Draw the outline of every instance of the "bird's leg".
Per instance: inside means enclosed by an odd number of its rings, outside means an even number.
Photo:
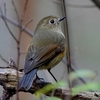
[[[56,82],[57,82],[57,80],[51,72],[50,70],[52,69],[48,69],[48,73],[49,72]]]
[[[36,72],[36,77],[35,81],[38,80],[43,80],[41,81],[45,80],[43,78],[39,78],[39,77]]]

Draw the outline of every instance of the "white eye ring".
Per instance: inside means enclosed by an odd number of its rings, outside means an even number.
[[[56,19],[52,19],[48,21],[50,22],[48,23],[53,24],[57,24]]]
[[[53,24],[56,22],[52,19],[51,21],[50,19],[50,23]]]

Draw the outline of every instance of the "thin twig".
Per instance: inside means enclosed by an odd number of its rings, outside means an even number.
[[[22,24],[23,22],[25,15],[27,9],[28,1],[29,0],[26,0],[24,6],[23,12],[21,20]]]
[[[13,3],[14,9],[15,7],[15,12],[16,12],[19,23],[21,27],[20,29],[19,27],[19,36],[18,40],[19,42],[17,44],[18,55],[17,58],[17,66],[19,70],[20,57],[20,46],[22,34],[23,31],[22,26],[24,19],[25,14],[28,2],[28,0],[26,0],[26,4],[25,2],[23,13],[21,19],[19,19],[19,17],[17,9],[14,3],[13,1]],[[17,95],[16,96],[17,100],[19,100],[18,87],[18,82],[17,84],[17,90],[16,88],[17,92]],[[17,81],[19,79],[18,70],[17,72]]]
[[[25,24],[25,28],[34,20],[32,19],[31,19]]]
[[[13,0],[12,0],[12,4],[15,10],[16,16],[17,14],[17,19],[20,25],[21,25],[20,22],[21,24],[20,19],[18,12],[18,11]]]
[[[10,63],[6,60],[5,60],[0,54],[0,58],[7,64]]]
[[[67,49],[66,58],[67,64],[68,74],[69,76],[71,65],[71,60],[69,59],[71,59],[70,55],[70,51],[69,38],[69,33],[68,28],[67,17],[65,4],[65,0],[63,0],[61,1],[62,5],[62,8],[63,14],[66,18],[64,24],[65,35],[67,39]],[[68,81],[69,87],[71,90],[71,84],[69,78]]]
[[[67,69],[68,75],[70,74],[71,63],[70,50],[69,37],[68,25],[67,20],[67,16],[66,11],[65,0],[61,0],[62,8],[62,13],[64,17],[65,15],[66,18],[64,22],[64,27],[65,35],[67,39],[67,50],[66,57],[67,67],[66,65]],[[68,83],[70,90],[70,94],[71,92],[71,88],[72,90],[70,79],[68,77]],[[67,97],[70,99],[71,99],[71,96]]]
[[[19,39],[18,48],[18,55],[17,66],[19,66],[20,56],[20,46],[21,38],[23,30],[24,29],[19,28],[20,32],[19,30],[19,36],[18,41]],[[20,21],[20,25],[22,26],[24,19],[25,14],[27,9],[28,0],[26,0],[25,3],[23,11],[22,17]],[[16,13],[18,13],[17,9],[16,8]],[[14,7],[15,7],[15,6],[14,5]],[[18,16],[18,18],[19,18],[19,17]]]
[[[11,31],[7,23],[5,17],[6,19],[6,16],[4,17],[1,7],[0,8],[1,16],[9,32],[16,42],[18,42],[18,41],[14,35]],[[6,12],[5,3],[4,5],[5,10]]]
[[[26,26],[21,26],[19,23],[14,20],[8,18],[1,14],[0,15],[0,19],[1,17],[4,21],[4,19],[13,25],[17,27],[22,29],[24,31],[30,36],[32,37],[33,36],[33,32],[32,32],[26,28],[24,27]]]
[[[24,29],[20,28],[19,35],[18,41],[19,39],[18,48],[18,55],[17,66],[19,66],[20,56],[20,46],[21,38],[23,30]],[[20,25],[21,27],[23,23],[26,10],[27,10],[28,0],[26,0],[25,3],[23,11],[22,17],[20,21]],[[16,9],[16,13],[18,13],[17,9],[15,8]],[[14,7],[15,7],[15,6],[14,5]],[[18,18],[19,18],[19,17],[18,16]]]
[[[19,39],[18,48],[18,55],[17,66],[19,66],[20,56],[20,46],[21,38],[23,30],[23,29],[20,28],[19,35],[18,41]],[[22,26],[24,19],[25,14],[27,9],[28,1],[29,0],[26,0],[25,3],[23,11],[22,17],[20,21],[20,25]],[[16,8],[16,14],[18,12]],[[18,18],[19,18],[19,17],[18,16]]]

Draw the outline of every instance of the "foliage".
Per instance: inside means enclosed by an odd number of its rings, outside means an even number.
[[[57,88],[58,87],[64,87],[66,84],[63,82],[57,82],[54,84],[49,84],[42,88],[36,91],[35,94],[37,97],[40,97],[41,95],[46,93]],[[51,97],[45,100],[61,100],[59,98],[55,97],[54,98],[52,93],[52,97]]]

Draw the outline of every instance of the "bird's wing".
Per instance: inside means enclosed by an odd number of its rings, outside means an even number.
[[[65,45],[60,44],[62,45],[51,44],[47,46],[37,47],[36,47],[32,45],[29,46],[28,51],[26,57],[24,69],[25,73],[27,73],[34,69],[34,68],[38,68],[43,65],[47,63],[61,52],[65,49],[64,46]]]

